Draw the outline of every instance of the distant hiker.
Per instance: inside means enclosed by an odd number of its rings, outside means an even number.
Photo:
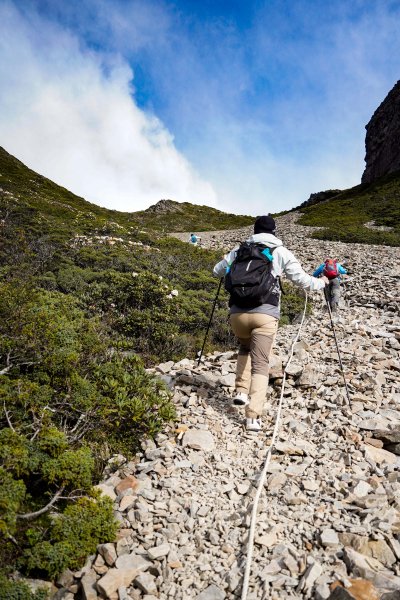
[[[225,276],[225,286],[230,293],[230,322],[234,333],[238,338],[240,343],[236,371],[234,406],[245,406],[246,426],[247,431],[261,431],[261,417],[268,387],[269,359],[277,330],[280,313],[280,285],[279,278],[283,273],[294,283],[301,288],[311,291],[323,289],[330,281],[324,277],[319,279],[312,277],[305,272],[295,257],[274,234],[276,228],[274,219],[269,215],[257,217],[254,226],[254,234],[245,242],[228,253],[213,269],[214,274],[219,277]]]
[[[324,262],[319,265],[313,274],[314,277],[325,276],[329,281],[327,288],[327,298],[332,312],[336,312],[339,306],[340,296],[340,275],[344,275],[347,274],[347,270],[335,259],[327,258]]]
[[[193,245],[197,246],[201,239],[198,235],[197,237],[194,233],[191,233],[190,236],[189,242]]]

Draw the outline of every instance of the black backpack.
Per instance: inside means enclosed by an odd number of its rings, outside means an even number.
[[[279,303],[279,283],[276,277],[272,273],[272,251],[266,246],[262,244],[243,242],[238,249],[236,257],[232,264],[228,269],[225,278],[225,288],[230,294],[229,306],[236,305],[241,308],[254,308],[263,304],[268,303],[277,306]]]

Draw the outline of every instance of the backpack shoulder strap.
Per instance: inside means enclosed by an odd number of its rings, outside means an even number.
[[[271,263],[273,259],[273,251],[274,249],[271,250],[269,247],[265,247],[262,253]]]

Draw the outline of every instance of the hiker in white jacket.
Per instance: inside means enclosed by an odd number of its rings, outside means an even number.
[[[268,215],[257,218],[254,225],[254,234],[246,241],[266,245],[272,252],[272,268],[271,272],[277,279],[267,303],[251,308],[243,308],[230,303],[230,321],[234,334],[238,337],[240,345],[237,362],[235,388],[237,393],[233,399],[233,406],[246,406],[246,428],[250,431],[261,431],[261,418],[268,385],[269,365],[269,359],[276,334],[280,315],[280,289],[279,278],[283,273],[296,285],[308,291],[322,290],[329,282],[326,277],[316,278],[309,275],[303,270],[299,262],[295,257],[274,234],[276,228],[274,219]],[[213,272],[218,277],[224,277],[236,257],[238,247],[229,252],[214,268]]]

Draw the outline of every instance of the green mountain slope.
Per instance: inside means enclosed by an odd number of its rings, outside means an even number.
[[[6,280],[15,277],[28,281],[30,286],[73,296],[88,314],[100,317],[111,337],[143,357],[147,363],[190,355],[200,345],[203,329],[207,324],[216,284],[211,268],[220,258],[220,253],[194,247],[164,234],[174,231],[197,231],[241,227],[254,221],[252,217],[227,214],[212,208],[163,200],[145,211],[125,213],[102,208],[88,202],[34,172],[0,147],[0,216],[1,222],[0,273]],[[210,345],[226,346],[233,342],[224,318],[222,324],[216,323],[209,339]],[[173,288],[178,292],[173,303],[164,299]],[[285,301],[287,319],[294,316],[291,303]],[[225,310],[225,293],[221,297],[221,310]]]
[[[243,216],[222,212],[216,209],[206,206],[195,205],[188,203],[178,203],[171,200],[163,200],[155,205],[144,211],[133,213],[136,220],[140,222],[141,226],[164,232],[201,231],[206,231],[232,229],[243,227],[250,225],[254,222],[254,217],[248,216]]]
[[[101,316],[111,335],[120,339],[133,351],[140,353],[146,361],[161,360],[192,353],[199,342],[199,332],[207,322],[208,303],[211,299],[216,283],[210,272],[219,255],[189,245],[162,235],[161,220],[173,228],[174,214],[180,214],[179,228],[183,223],[199,230],[205,220],[210,227],[221,228],[228,215],[212,209],[167,201],[168,215],[159,213],[159,205],[138,213],[123,213],[102,208],[90,203],[32,171],[1,148],[0,153],[0,211],[2,243],[0,249],[0,267],[4,278],[19,276],[29,281],[29,285],[74,296],[89,314]],[[178,290],[179,296],[174,306],[163,300],[173,288]],[[191,298],[194,289],[199,288],[195,299]],[[140,275],[132,280],[132,272]],[[202,209],[206,218],[202,220]]]
[[[7,596],[34,599],[24,584],[14,583],[6,577],[17,568],[24,574],[54,579],[64,568],[78,569],[99,544],[114,540],[116,530],[111,503],[106,499],[98,501],[92,487],[98,480],[104,463],[113,453],[132,457],[144,437],[153,436],[175,415],[170,393],[162,382],[145,370],[144,365],[191,356],[200,348],[218,283],[212,275],[212,268],[220,255],[163,235],[158,213],[142,211],[138,216],[105,209],[89,203],[24,166],[4,150],[0,148],[0,374],[0,502],[1,506],[0,531],[4,543],[0,547],[0,586]],[[180,214],[179,226],[220,229],[233,223],[224,213],[201,207],[171,203],[163,226],[175,227],[174,213]],[[206,349],[232,347],[233,340],[226,319],[226,297],[222,292]],[[51,511],[40,512],[56,495],[60,496]]]
[[[171,232],[192,230],[200,231],[236,228],[250,224],[254,218],[230,214],[205,206],[168,201],[168,211],[157,212],[157,205],[147,210],[129,213],[116,211],[100,207],[87,201],[28,168],[21,162],[0,147],[0,198],[3,209],[12,210],[18,222],[26,227],[31,228],[38,233],[47,233],[52,235],[56,230],[58,236],[70,236],[74,234],[84,234],[95,231],[110,232],[123,228],[127,234],[132,230],[147,228],[152,231]]]
[[[325,229],[314,232],[313,237],[321,239],[338,240],[346,242],[374,244],[382,244],[396,246],[400,245],[400,172],[383,177],[370,184],[362,184],[342,192],[332,199],[299,209],[303,214],[299,222],[300,224],[322,227]]]

